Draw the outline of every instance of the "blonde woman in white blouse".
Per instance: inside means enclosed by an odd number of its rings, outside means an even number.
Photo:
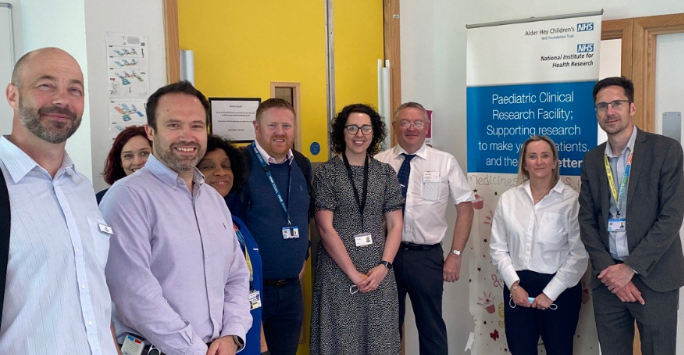
[[[490,250],[493,261],[504,281],[505,317],[506,337],[511,354],[536,354],[540,335],[548,354],[572,354],[574,333],[576,329],[581,303],[581,286],[579,282],[587,268],[588,256],[579,236],[578,213],[578,193],[560,181],[559,176],[558,152],[552,140],[545,136],[533,136],[523,144],[519,161],[519,185],[503,193],[498,204],[493,220]]]

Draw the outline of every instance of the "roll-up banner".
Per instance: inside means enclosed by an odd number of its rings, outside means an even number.
[[[476,191],[476,215],[470,240],[473,251],[470,268],[470,310],[475,322],[472,345],[472,354],[509,354],[505,336],[504,317],[503,281],[491,261],[489,246],[492,219],[500,194],[516,185],[521,144],[532,135],[545,135],[554,140],[559,152],[559,164],[563,182],[578,190],[583,157],[597,142],[597,122],[595,116],[592,89],[598,78],[598,58],[601,36],[601,12],[588,14],[577,14],[490,24],[468,26],[467,45],[467,168],[469,181]],[[598,354],[598,343],[594,322],[587,274],[582,280],[582,308],[575,338],[575,354]],[[540,350],[545,349],[540,338]]]

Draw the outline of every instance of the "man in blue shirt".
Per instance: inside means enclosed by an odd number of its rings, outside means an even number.
[[[84,83],[80,66],[72,56],[58,48],[42,48],[26,54],[17,63],[6,91],[8,101],[14,112],[11,135],[0,138],[0,165],[8,188],[11,210],[10,253],[6,276],[4,306],[0,331],[0,354],[97,354],[116,355],[116,348],[110,330],[111,303],[104,272],[112,229],[105,224],[97,207],[92,186],[86,177],[77,172],[65,148],[66,140],[78,129],[84,110]]]

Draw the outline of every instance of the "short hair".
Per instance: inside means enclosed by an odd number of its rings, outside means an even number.
[[[619,86],[623,88],[626,96],[630,102],[634,102],[634,85],[632,81],[623,76],[619,77],[610,77],[603,79],[596,83],[593,89],[593,98],[595,103],[597,96],[598,92],[603,89],[610,86]]]
[[[385,139],[386,135],[385,123],[383,122],[382,118],[371,106],[363,104],[353,104],[345,107],[337,114],[332,124],[332,130],[330,134],[331,148],[336,153],[344,153],[346,148],[345,136],[345,126],[349,116],[353,113],[359,113],[366,114],[370,117],[373,130],[373,137],[370,145],[367,149],[367,155],[372,156],[379,152],[381,142]]]
[[[119,133],[115,139],[105,161],[105,165],[103,173],[104,180],[110,185],[114,184],[118,180],[126,176],[126,174],[123,168],[121,160],[121,155],[123,148],[130,139],[137,136],[142,136],[149,142],[144,126],[129,126]],[[150,148],[152,145],[150,141]]]
[[[147,122],[149,126],[156,130],[156,117],[155,117],[159,99],[163,96],[169,94],[186,94],[198,98],[205,110],[205,123],[209,124],[209,117],[210,113],[209,108],[209,103],[204,95],[189,82],[187,81],[180,81],[160,88],[149,97],[146,106]]]
[[[11,83],[15,86],[19,87],[20,85],[22,72],[23,68],[26,64],[28,62],[28,58],[36,51],[32,51],[23,55],[16,63],[13,69],[12,75],[11,78]]]
[[[258,122],[262,117],[263,113],[269,109],[274,108],[281,108],[286,109],[292,112],[293,115],[296,119],[296,114],[294,109],[291,103],[283,99],[279,98],[270,98],[260,103],[255,114],[255,118]]]
[[[518,167],[518,183],[519,185],[530,179],[529,178],[529,173],[524,169],[526,156],[526,150],[529,144],[533,142],[542,141],[548,143],[551,149],[554,161],[556,161],[556,167],[555,167],[550,187],[553,188],[560,179],[558,151],[556,146],[552,139],[547,136],[543,135],[535,135],[526,140],[521,147],[519,162]]]
[[[230,191],[240,191],[242,185],[246,180],[246,165],[243,154],[227,140],[217,135],[208,135],[207,146],[205,155],[219,149],[223,150],[229,158],[233,175],[233,185]]]
[[[414,102],[407,102],[402,104],[398,107],[396,109],[394,112],[394,117],[395,121],[397,119],[399,114],[403,109],[408,108],[415,108],[421,110],[423,113],[426,121],[429,121],[429,117],[425,108],[420,103]]]

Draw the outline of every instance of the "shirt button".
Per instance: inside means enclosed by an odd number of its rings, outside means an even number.
[[[86,288],[86,284],[81,284],[81,288],[84,289]]]
[[[93,325],[93,321],[88,321],[88,325],[91,326]]]
[[[175,185],[173,188],[174,191],[177,191],[178,189],[177,185],[176,187]]]
[[[81,251],[82,250],[78,247],[76,247],[75,250],[76,253],[80,253]]]

